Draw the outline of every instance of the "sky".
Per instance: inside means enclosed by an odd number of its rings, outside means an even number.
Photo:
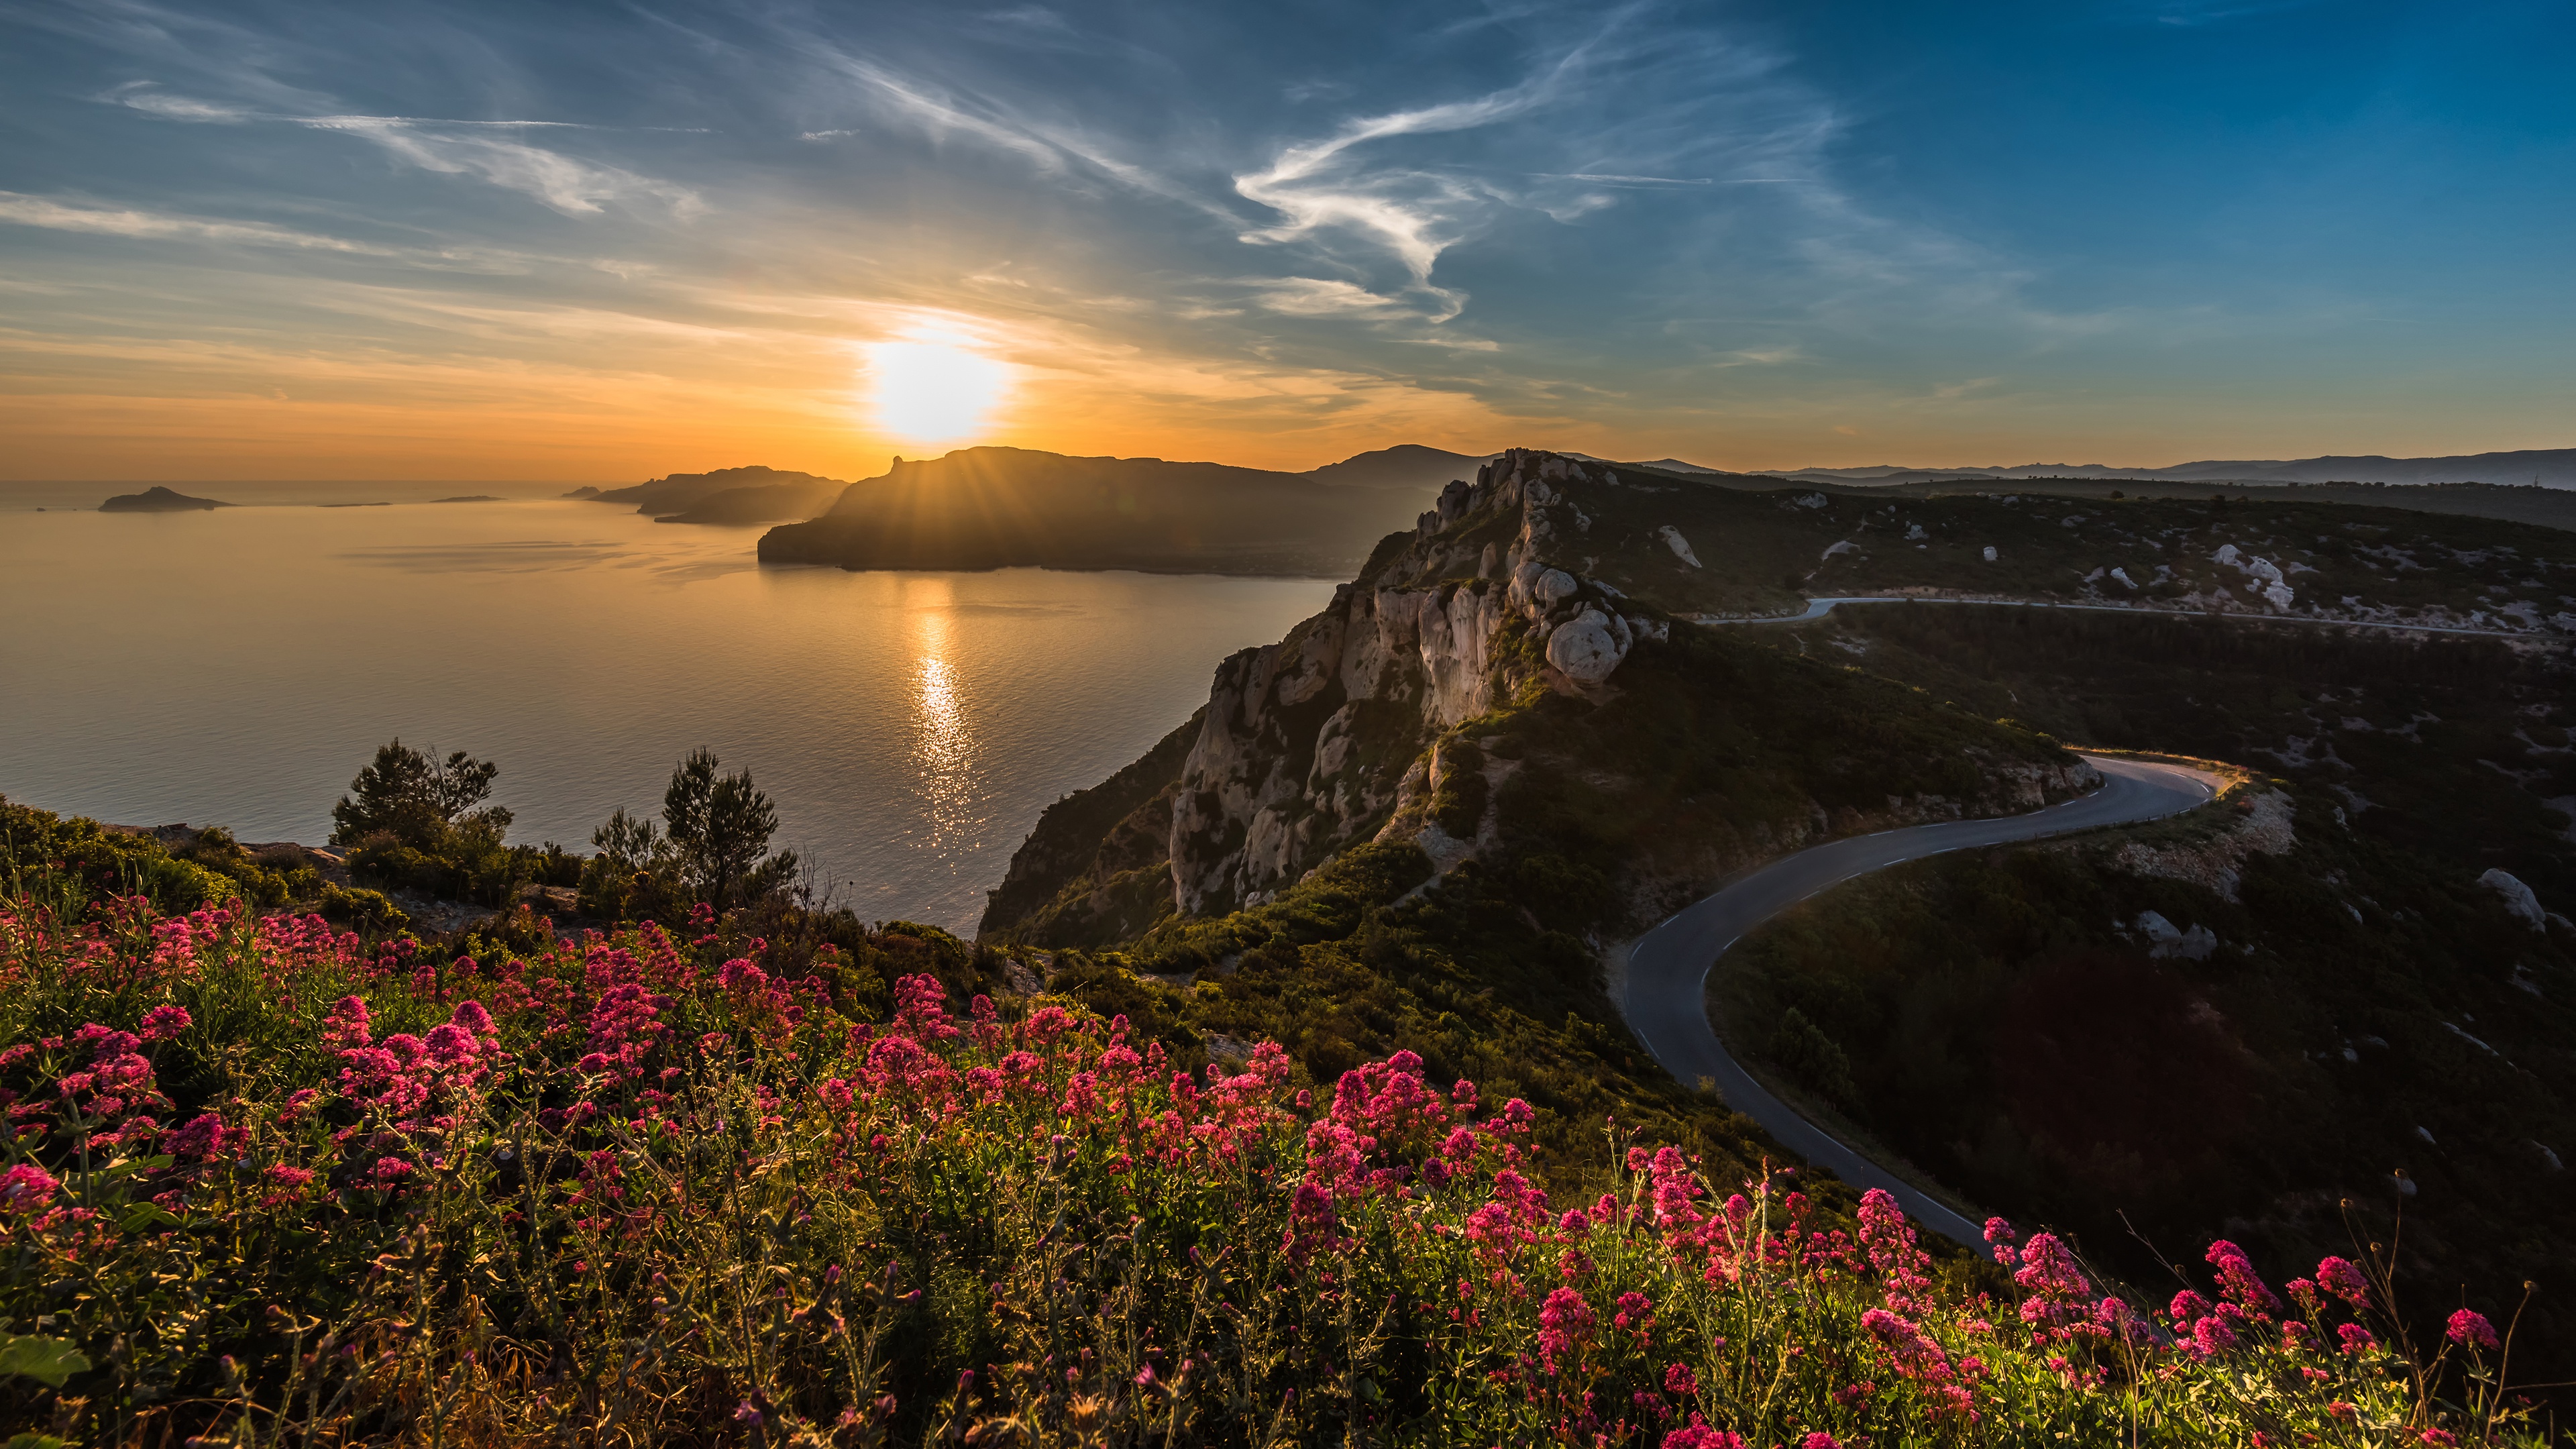
[[[2439,454],[2576,445],[2576,16],[2562,0],[2028,0],[1641,4],[1192,3],[197,3],[0,3],[0,478],[625,480],[755,462],[848,478],[976,442],[1301,469],[1402,441],[1477,453],[1525,445],[1737,469]]]

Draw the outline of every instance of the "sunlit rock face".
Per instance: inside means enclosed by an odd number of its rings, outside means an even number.
[[[1435,737],[1535,684],[1581,695],[1607,688],[1639,640],[1666,637],[1670,624],[1583,572],[1582,544],[1592,522],[1575,495],[1608,477],[1606,467],[1517,449],[1482,467],[1474,483],[1452,482],[1409,534],[1389,538],[1360,577],[1279,644],[1241,652],[1219,667],[1202,731],[1184,766],[1172,819],[1171,868],[1175,905],[1186,914],[1214,912],[1257,903],[1383,823],[1406,795],[1427,788],[1416,761]]]

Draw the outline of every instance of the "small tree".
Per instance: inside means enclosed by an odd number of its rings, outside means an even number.
[[[333,845],[356,845],[381,831],[414,848],[433,848],[448,830],[465,830],[497,846],[513,817],[506,808],[481,805],[490,795],[499,767],[456,750],[442,762],[434,752],[407,747],[397,738],[378,749],[373,761],[354,778],[350,791],[333,808]]]
[[[668,845],[693,890],[720,909],[738,899],[753,900],[784,888],[797,867],[793,851],[770,855],[767,847],[777,828],[776,811],[768,796],[756,788],[748,770],[720,776],[718,756],[701,747],[675,767],[665,798],[663,816]]]

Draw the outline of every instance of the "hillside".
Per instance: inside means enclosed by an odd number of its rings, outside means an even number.
[[[671,523],[752,523],[812,517],[849,485],[815,475],[754,465],[693,474],[675,474],[628,487],[602,491],[583,489],[570,496],[586,496],[592,502],[635,505],[634,511]]]
[[[2428,1125],[2484,1203],[2410,1198],[2432,1225],[2404,1239],[2414,1296],[2506,1303],[2520,1263],[2557,1263],[2566,1232],[2543,1152],[2506,1143],[2569,1130],[2551,1073],[2518,1085],[2447,1050],[2326,1084],[2314,1055],[2479,1039],[2520,1063],[2475,1025],[2535,992],[2576,994],[2567,927],[2532,928],[2480,874],[2504,868],[2556,903],[2569,900],[2566,621],[2522,616],[2560,598],[2576,539],[2502,523],[2297,500],[2219,505],[2123,500],[2081,509],[2021,496],[1908,500],[1683,486],[1629,467],[1510,452],[1380,549],[1323,614],[1220,666],[1205,715],[1113,781],[1049,810],[992,900],[985,937],[1064,950],[1061,990],[1208,1035],[1273,1035],[1319,1071],[1400,1047],[1466,1069],[1514,1073],[1525,1096],[1567,1116],[1606,1108],[1655,1079],[1603,995],[1603,952],[1725,878],[1812,841],[1929,819],[2019,811],[2087,783],[2059,739],[2226,758],[2266,778],[2287,768],[2296,848],[2233,844],[2245,798],[2071,854],[2052,846],[1921,866],[1843,893],[1875,903],[1851,921],[1816,907],[1765,937],[1824,945],[1748,947],[1725,1031],[1773,1069],[1822,1073],[1807,1099],[1994,1211],[2041,1214],[2127,1272],[2157,1271],[2114,1226],[2124,1208],[2172,1238],[2228,1230],[2279,1262],[2336,1242],[2343,1196],[2384,1234],[2388,1157]],[[2052,984],[2086,950],[2180,1002],[2184,1028],[2265,1056],[2225,1141],[2149,1180],[1986,1147],[1998,1088],[1931,1089],[1982,1077],[2021,977]],[[2126,599],[2117,566],[2172,614],[1879,606],[1796,626],[1691,623],[1719,606],[1788,606],[1793,581],[1819,593],[1917,591],[2073,601]],[[2131,1054],[2063,1044],[2035,1102],[2151,1090]],[[2432,639],[2314,627],[2323,619],[2482,620],[2523,640]],[[1394,871],[1376,905],[1318,897],[1316,880],[1357,868]],[[2137,920],[2152,909],[2181,937],[2204,923],[2223,945],[2184,964]],[[2576,1340],[2545,1312],[2534,1319],[2533,1362],[2565,1367]],[[2558,1036],[2549,1010],[2516,1024],[2526,1057]],[[2182,1124],[2217,1100],[2168,1092]],[[2252,594],[2270,563],[2290,601]],[[1912,880],[1966,881],[1922,900]]]
[[[1489,1083],[1438,1076],[1407,1051],[1317,1079],[1270,1043],[1183,1057],[1129,1018],[1011,989],[1024,966],[901,922],[804,957],[710,907],[573,936],[523,912],[454,940],[339,932],[319,917],[219,907],[163,916],[150,896],[105,894],[10,842],[0,925],[0,1067],[16,1128],[0,1201],[18,1271],[0,1283],[0,1428],[16,1444],[1080,1444],[1573,1443],[1689,1449],[1953,1442],[1963,1436],[2105,1448],[2338,1438],[2353,1423],[2423,1443],[2541,1444],[2542,1428],[2499,1391],[2508,1326],[2464,1312],[2441,1351],[2415,1350],[2379,1306],[2379,1259],[2326,1258],[2279,1297],[2231,1242],[2211,1243],[2180,1298],[2106,1295],[2059,1238],[1992,1223],[1993,1264],[1936,1263],[1881,1194],[1840,1213],[1791,1171],[1682,1150],[1630,1123],[1589,1147],[1605,1189],[1586,1196],[1550,1183],[1529,1156],[1540,1113]]]
[[[2036,463],[2006,466],[1927,468],[1899,465],[1789,470],[1778,475],[1795,480],[1885,484],[1967,478],[2002,480],[2030,479],[2207,481],[2240,484],[2335,483],[2528,485],[2535,482],[2550,488],[2576,488],[2576,449],[2559,448],[2400,459],[2381,455],[2332,455],[2290,460],[2200,460],[2150,469],[2093,464]]]
[[[1423,476],[1424,459],[1367,455],[1336,467],[1355,468],[1351,487],[1300,474],[1154,459],[1082,458],[1015,448],[979,447],[927,461],[898,459],[886,475],[854,483],[818,518],[769,530],[759,545],[764,562],[831,564],[846,568],[986,569],[1023,566],[1249,574],[1347,574],[1386,530],[1411,519],[1423,500],[1407,480]]]

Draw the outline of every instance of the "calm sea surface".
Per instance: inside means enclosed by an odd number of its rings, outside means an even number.
[[[780,841],[820,865],[842,901],[870,919],[916,918],[967,932],[1043,806],[1129,762],[1203,702],[1214,664],[1237,648],[1271,641],[1329,600],[1333,582],[1047,572],[857,574],[755,564],[757,530],[664,526],[609,506],[543,498],[435,505],[437,493],[535,491],[503,485],[205,485],[181,490],[257,505],[206,513],[114,516],[79,510],[126,486],[0,484],[0,793],[15,801],[123,824],[228,824],[243,840],[325,840],[330,806],[383,739],[469,751],[502,766],[494,799],[516,812],[513,840],[586,846],[591,829],[619,804],[655,813],[673,761],[699,744],[752,773],[780,807]],[[317,508],[316,497],[401,499],[386,507]]]

